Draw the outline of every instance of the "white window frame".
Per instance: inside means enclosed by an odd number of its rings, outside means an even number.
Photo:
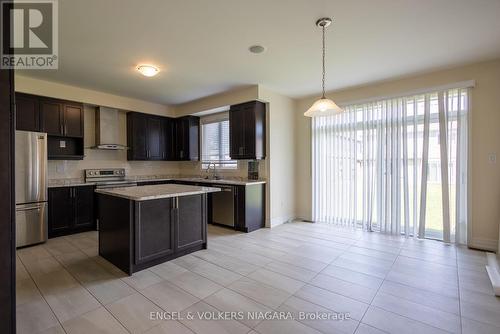
[[[204,160],[204,151],[203,153],[204,144],[203,146],[204,135],[203,133],[204,125],[222,122],[225,121],[229,121],[229,111],[221,112],[204,116],[200,120],[200,130],[201,134],[200,138],[201,156],[202,161],[201,166],[201,170],[207,170],[210,164],[211,168],[220,169],[235,170],[239,167],[236,160],[221,160],[217,161],[213,160]]]

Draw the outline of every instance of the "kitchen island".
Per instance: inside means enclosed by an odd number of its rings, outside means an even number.
[[[109,261],[129,275],[133,273],[189,253],[207,248],[207,193],[218,192],[219,188],[172,184],[153,185],[104,189],[97,189],[99,229],[99,255]]]

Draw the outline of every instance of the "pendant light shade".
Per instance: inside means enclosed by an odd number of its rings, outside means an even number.
[[[313,103],[313,104],[304,114],[304,116],[310,117],[330,115],[340,113],[343,111],[335,102],[330,99],[326,98],[321,98]]]
[[[322,97],[315,102],[313,104],[303,115],[309,117],[314,117],[331,115],[340,113],[343,111],[335,102],[330,99],[326,98],[325,93],[325,50],[326,52],[325,43],[325,28],[329,26],[333,21],[329,18],[322,18],[316,21],[316,25],[322,28]]]

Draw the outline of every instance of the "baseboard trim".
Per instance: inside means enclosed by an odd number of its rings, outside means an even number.
[[[498,240],[494,239],[476,238],[472,238],[469,243],[468,247],[476,249],[489,251],[496,252],[498,251]]]
[[[498,261],[496,255],[488,252],[487,257],[488,265],[486,265],[486,269],[492,285],[494,292],[496,296],[500,296],[500,269]]]
[[[283,217],[271,218],[271,222],[270,227],[272,228],[291,221],[295,220],[295,217],[291,216],[281,216]]]

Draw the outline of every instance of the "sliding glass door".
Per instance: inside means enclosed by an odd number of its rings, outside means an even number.
[[[313,145],[313,220],[363,228],[368,230],[394,234],[433,238],[448,241],[465,242],[467,213],[467,127],[469,97],[468,88],[439,91],[430,93],[345,106],[345,112],[338,115],[314,118],[312,123]]]

